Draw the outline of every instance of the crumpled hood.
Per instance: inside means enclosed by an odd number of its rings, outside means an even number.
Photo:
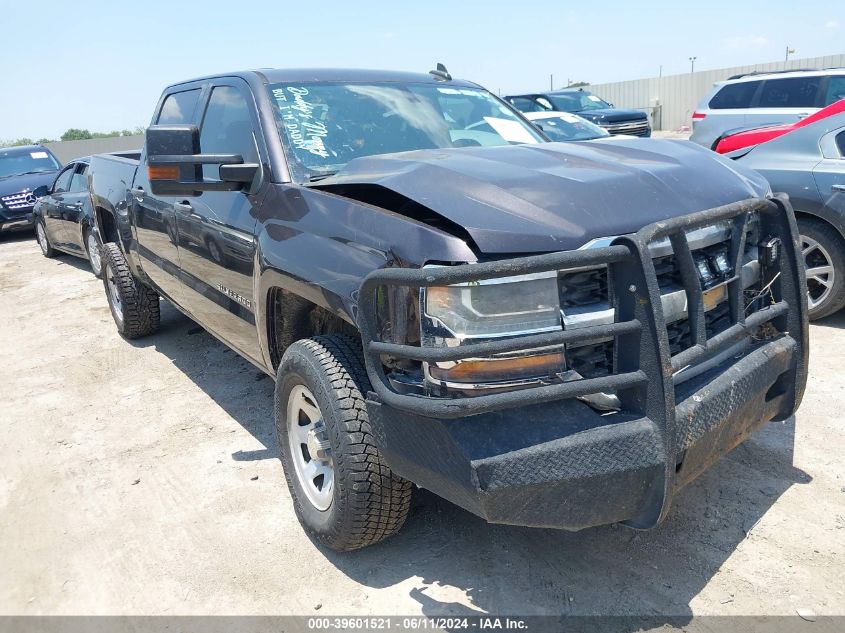
[[[4,178],[0,178],[0,197],[28,190],[31,191],[42,185],[51,185],[56,176],[56,171],[33,174],[26,174]]]
[[[320,182],[317,188],[331,191],[335,185],[370,184],[382,186],[417,202],[465,228],[482,253],[525,253],[575,249],[595,238],[632,233],[649,223],[754,197],[765,196],[770,187],[760,175],[691,142],[650,139],[633,139],[605,142],[551,143],[416,151],[360,158],[349,162],[337,175]]]

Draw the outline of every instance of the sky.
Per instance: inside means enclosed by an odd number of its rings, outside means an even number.
[[[596,83],[655,76],[689,72],[689,56],[696,56],[696,70],[783,60],[786,46],[796,49],[795,58],[845,53],[845,5],[842,0],[743,2],[739,1],[665,2],[602,0],[598,2],[466,0],[322,2],[153,0],[136,1],[88,0],[84,2],[0,0],[4,46],[0,56],[0,139],[57,138],[70,127],[106,132],[147,125],[161,90],[167,84],[207,74],[261,67],[355,67],[426,72],[442,61],[455,77],[473,80],[500,94],[546,89],[552,74],[556,88],[574,80]]]

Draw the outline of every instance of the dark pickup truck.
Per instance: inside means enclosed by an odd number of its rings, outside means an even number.
[[[126,339],[151,334],[158,326],[161,296],[276,380],[274,408],[281,458],[298,517],[312,538],[338,551],[363,547],[395,533],[405,521],[414,482],[494,523],[574,529],[615,522],[646,529],[662,521],[679,489],[764,423],[791,417],[802,398],[807,372],[807,303],[793,210],[760,176],[691,143],[642,139],[613,143],[551,144],[509,105],[472,82],[455,80],[442,68],[427,75],[355,70],[263,70],[203,78],[167,87],[156,107],[140,162],[108,155],[92,157],[89,182],[104,247],[104,288],[118,329]]]

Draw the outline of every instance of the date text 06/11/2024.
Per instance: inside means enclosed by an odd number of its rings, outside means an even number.
[[[525,619],[508,617],[420,617],[333,617],[309,618],[307,624],[308,629],[316,631],[341,630],[358,630],[362,631],[391,630],[407,631],[420,630],[525,630],[529,627]]]

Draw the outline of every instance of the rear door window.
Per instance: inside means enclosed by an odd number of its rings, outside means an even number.
[[[759,81],[747,81],[724,85],[713,97],[708,104],[711,109],[740,109],[749,108],[755,93],[761,82]]]
[[[831,76],[829,79],[828,86],[823,106],[828,106],[842,99],[845,99],[845,76]]]
[[[176,124],[191,123],[194,111],[199,100],[200,93],[200,89],[194,89],[168,95],[163,103],[157,122],[159,124]]]
[[[818,92],[822,77],[815,76],[811,77],[803,77],[765,80],[757,106],[763,108],[804,108],[815,107],[817,103]]]

